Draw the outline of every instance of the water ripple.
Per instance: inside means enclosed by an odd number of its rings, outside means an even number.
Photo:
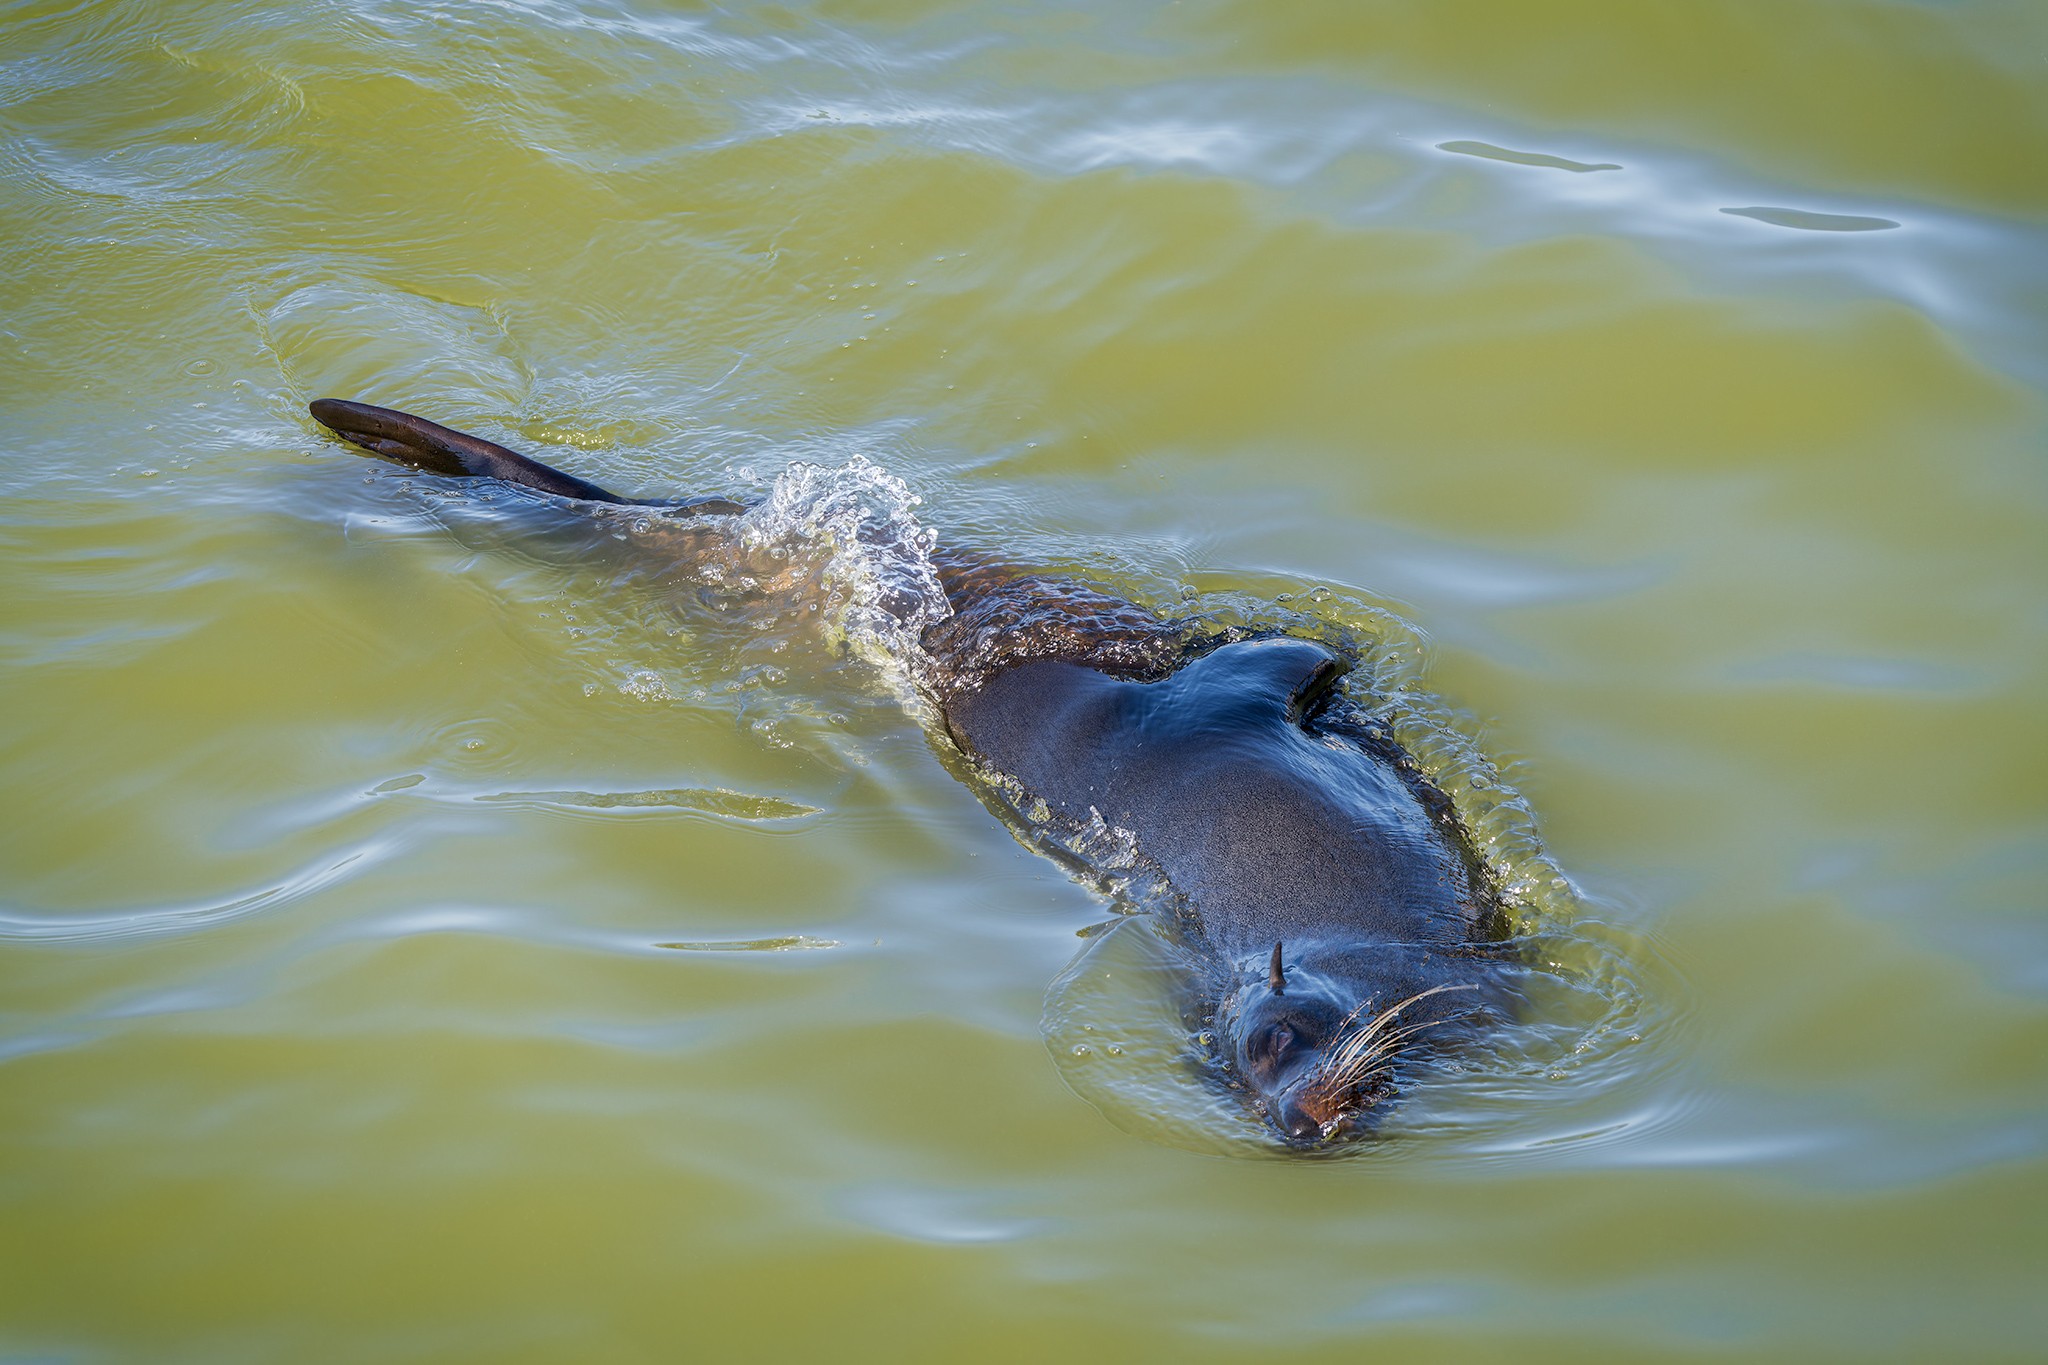
[[[752,795],[721,788],[677,788],[623,792],[541,791],[495,793],[474,797],[476,801],[534,808],[617,811],[684,810],[742,822],[780,822],[797,820],[823,813],[819,808],[773,797]]]
[[[1723,214],[1753,219],[1771,225],[1807,231],[1846,232],[1866,232],[1900,228],[1902,223],[1881,217],[1826,213],[1788,208],[1753,206],[1749,207],[1725,207],[1720,210]]]
[[[1439,150],[1516,164],[1584,173],[1624,169],[1619,163],[1585,163],[1547,154],[1512,150],[1483,142],[1470,140],[1454,140],[1436,144]]]
[[[69,942],[134,939],[189,932],[279,909],[335,886],[382,861],[390,849],[384,843],[374,842],[362,845],[333,862],[325,858],[264,889],[224,901],[160,907],[141,907],[119,912],[90,915],[50,915],[9,908],[0,909],[0,941]]]

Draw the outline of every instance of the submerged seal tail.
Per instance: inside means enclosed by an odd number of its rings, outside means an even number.
[[[625,506],[649,506],[693,512],[736,513],[745,510],[742,504],[718,497],[680,500],[640,500],[623,497],[590,482],[492,442],[441,425],[409,413],[348,400],[323,398],[308,405],[312,416],[343,439],[379,455],[439,475],[451,477],[493,478],[567,498]]]

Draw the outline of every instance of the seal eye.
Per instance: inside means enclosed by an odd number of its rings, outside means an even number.
[[[1291,1024],[1282,1022],[1273,1024],[1255,1033],[1249,1041],[1247,1060],[1263,1071],[1277,1069],[1295,1052],[1299,1050],[1302,1040]]]

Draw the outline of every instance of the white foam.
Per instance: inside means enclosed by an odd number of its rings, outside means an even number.
[[[913,682],[924,676],[925,660],[919,641],[925,629],[951,615],[931,557],[937,533],[921,525],[914,511],[921,501],[902,480],[861,455],[836,468],[805,462],[792,463],[777,479],[764,500],[733,520],[734,540],[748,562],[756,564],[764,557],[816,582],[827,616],[825,624],[856,653]]]

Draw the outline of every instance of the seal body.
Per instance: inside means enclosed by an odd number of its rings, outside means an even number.
[[[1186,937],[1203,966],[1189,986],[1216,1039],[1221,1063],[1285,1142],[1307,1146],[1366,1128],[1406,1059],[1447,1045],[1482,1018],[1503,968],[1497,902],[1449,802],[1336,685],[1353,663],[1327,644],[1293,637],[1237,638],[1165,619],[1083,582],[1021,570],[984,555],[946,549],[932,556],[953,614],[922,632],[921,647],[938,668],[929,685],[951,742],[1004,785],[1025,793],[1063,824],[1117,829],[1174,891]],[[356,445],[439,474],[501,479],[562,497],[618,504],[630,501],[503,447],[396,411],[331,398],[312,405],[314,417]],[[648,503],[681,518],[709,518],[745,510],[727,499]]]
[[[1080,823],[1096,818],[1127,831],[1198,911],[1208,944],[1226,956],[1266,951],[1276,942],[1323,938],[1452,944],[1468,941],[1474,922],[1466,871],[1401,773],[1346,736],[1316,728],[1316,710],[1348,663],[1321,643],[1286,636],[1224,644],[1157,682],[1126,681],[1072,662],[1033,662],[1006,670],[946,708],[947,725],[960,746]]]
[[[1125,832],[1187,904],[1188,935],[1212,968],[1205,982],[1224,1058],[1281,1136],[1296,1143],[1334,1136],[1386,1092],[1403,1043],[1464,1021],[1483,1001],[1469,999],[1498,965],[1477,948],[1498,935],[1490,893],[1448,804],[1385,739],[1347,715],[1334,687],[1350,663],[1322,643],[1285,636],[1224,643],[1157,681],[1134,681],[1063,661],[1030,662],[1005,670],[945,708],[955,743],[1077,825],[1102,824]]]

